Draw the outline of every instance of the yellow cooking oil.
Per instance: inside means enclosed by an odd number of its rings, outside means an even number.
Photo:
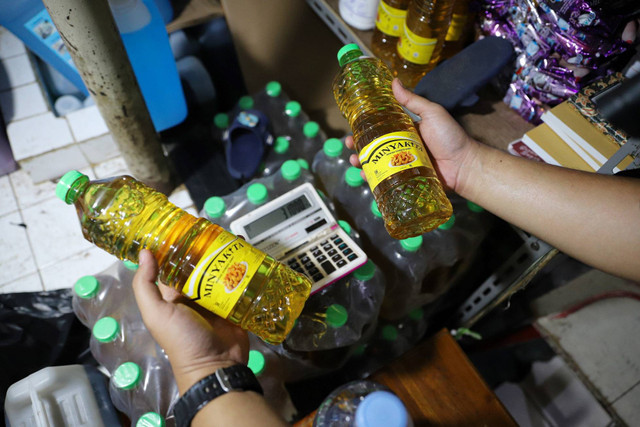
[[[68,204],[75,204],[84,238],[121,259],[137,262],[140,250],[149,249],[158,261],[160,281],[178,290],[203,307],[253,333],[270,343],[278,344],[285,339],[302,309],[311,289],[311,282],[307,277],[290,269],[231,233],[203,218],[196,218],[168,201],[167,197],[128,175],[93,181],[78,171],[70,171],[62,177],[56,188],[57,195]]]
[[[356,44],[348,44],[339,51],[338,58],[341,68],[333,83],[333,93],[340,110],[350,124],[359,158],[388,232],[393,238],[402,239],[418,236],[435,228],[448,220],[452,213],[452,207],[435,172],[424,145],[410,117],[394,97],[391,86],[392,74],[380,59],[364,56]]]

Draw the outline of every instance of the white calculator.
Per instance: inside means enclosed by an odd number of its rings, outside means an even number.
[[[341,278],[366,263],[367,257],[364,252],[339,225],[322,200],[311,183],[305,183],[236,220],[231,223],[230,229],[234,234],[243,236],[249,243],[295,270],[306,275],[313,281],[312,294]]]

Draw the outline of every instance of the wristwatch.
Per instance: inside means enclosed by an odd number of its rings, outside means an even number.
[[[179,398],[174,407],[174,416],[178,427],[188,427],[198,411],[215,398],[228,392],[233,391],[254,391],[260,394],[263,394],[262,388],[254,374],[246,365],[238,364],[226,368],[222,368],[194,384],[184,395]]]

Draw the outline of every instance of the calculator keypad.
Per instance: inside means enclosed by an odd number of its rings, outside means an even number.
[[[289,267],[298,272],[306,275],[316,282],[318,282],[338,269],[343,267],[349,263],[356,260],[358,256],[338,234],[333,234],[326,240],[308,249],[303,253],[291,258],[286,261]]]

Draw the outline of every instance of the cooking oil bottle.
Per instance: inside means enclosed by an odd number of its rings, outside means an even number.
[[[381,0],[378,7],[378,11],[376,19],[376,26],[373,32],[371,44],[372,51],[376,56],[384,61],[387,66],[391,67],[397,52],[397,43],[403,29],[409,3],[409,0]]]
[[[159,279],[164,283],[175,288],[203,307],[272,343],[281,343],[292,327],[310,293],[311,283],[306,277],[295,272],[217,225],[202,218],[196,218],[169,202],[165,196],[129,176],[123,176],[93,181],[78,171],[70,171],[62,177],[56,188],[56,193],[66,204],[75,204],[84,238],[119,258],[137,262],[140,249],[150,249],[159,263]]]
[[[360,161],[389,234],[396,239],[403,239],[420,235],[433,229],[448,220],[452,213],[452,207],[434,170],[423,143],[409,116],[395,98],[391,90],[392,74],[380,59],[364,56],[356,44],[348,44],[337,53],[341,69],[333,83],[333,93],[340,110],[347,119],[353,132],[354,143],[359,155]]]
[[[453,5],[451,21],[445,37],[445,41],[441,52],[440,59],[443,60],[450,58],[462,50],[472,37],[473,25],[473,19],[470,8],[470,0],[455,0]]]
[[[397,52],[392,68],[395,76],[399,78],[406,88],[414,88],[421,79],[437,65],[445,38],[451,21],[454,0],[411,0],[408,9],[403,31],[398,41]]]

